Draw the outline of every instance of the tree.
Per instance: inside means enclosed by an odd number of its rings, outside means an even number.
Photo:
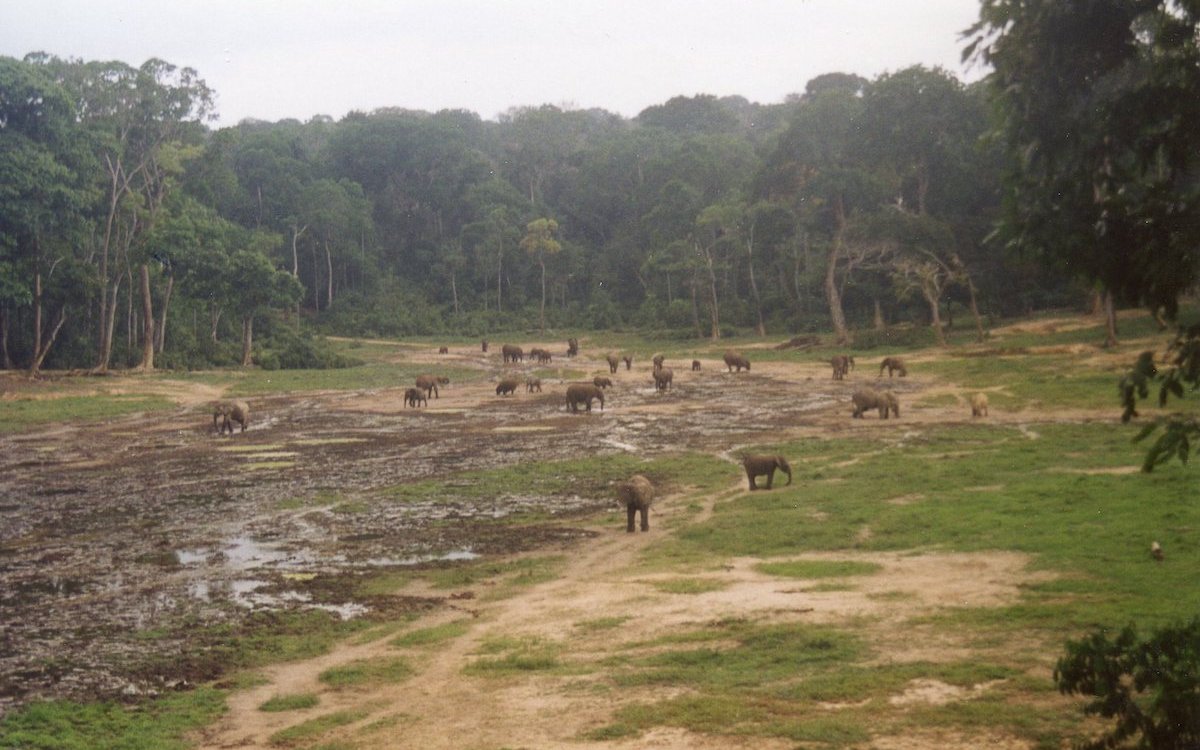
[[[252,354],[254,319],[270,308],[285,309],[296,303],[303,295],[303,288],[289,272],[276,270],[264,253],[264,249],[278,244],[278,237],[256,231],[243,239],[244,246],[231,254],[228,263],[229,278],[235,282],[230,285],[232,296],[231,304],[241,317],[242,327],[242,366],[250,366]]]
[[[1056,259],[1118,300],[1163,309],[1174,318],[1180,295],[1196,281],[1200,257],[1194,250],[1200,239],[1200,132],[1194,126],[1200,115],[1200,6],[1168,0],[1098,0],[1086,3],[1064,3],[1053,0],[984,0],[964,56],[978,58],[995,68],[988,81],[1001,119],[997,130],[1008,154],[1003,218],[998,233],[1010,246]],[[1116,342],[1115,318],[1110,298],[1107,341]]]
[[[558,224],[554,219],[540,218],[527,224],[526,233],[520,242],[520,247],[528,253],[536,256],[541,270],[541,304],[539,312],[540,328],[544,333],[545,327],[546,278],[545,259],[547,254],[554,255],[560,252],[562,248],[560,243],[554,237],[558,230]]]

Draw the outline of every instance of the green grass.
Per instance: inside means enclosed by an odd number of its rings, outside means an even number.
[[[415,672],[407,660],[400,658],[390,658],[379,660],[363,660],[328,669],[319,674],[318,678],[321,682],[334,688],[358,687],[400,683],[412,676]]]
[[[800,560],[798,561],[763,563],[756,565],[756,569],[769,575],[793,578],[824,578],[869,575],[879,572],[882,568],[880,564],[857,561]]]
[[[32,399],[18,398],[0,403],[0,433],[17,432],[52,423],[72,421],[91,422],[127,416],[137,413],[174,409],[174,404],[168,399],[156,396],[93,394]]]
[[[185,750],[193,745],[186,737],[189,733],[212,722],[226,710],[224,691],[203,687],[180,693],[175,693],[134,706],[123,706],[113,703],[77,703],[62,701],[33,703],[0,720],[0,748],[15,750],[92,750],[99,748],[114,750]]]
[[[532,673],[569,674],[575,672],[561,658],[563,648],[561,644],[534,637],[497,637],[485,640],[480,649],[480,655],[465,668],[464,672],[470,676],[503,677]]]
[[[280,712],[306,709],[318,705],[320,699],[316,694],[306,693],[300,693],[273,697],[259,706],[259,710],[263,712]]]
[[[405,648],[429,646],[443,643],[457,638],[469,631],[469,623],[465,620],[458,620],[436,626],[417,629],[400,635],[392,639],[389,644],[393,646]]]
[[[318,717],[278,731],[269,737],[268,742],[272,746],[289,748],[309,745],[322,735],[334,729],[360,721],[368,715],[366,711],[338,711]]]
[[[718,580],[698,578],[681,578],[672,580],[656,581],[652,582],[653,587],[661,592],[673,594],[699,594],[722,590],[729,587],[728,582]]]

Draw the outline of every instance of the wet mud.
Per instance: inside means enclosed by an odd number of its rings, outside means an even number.
[[[251,429],[225,438],[214,434],[210,413],[194,407],[100,424],[70,424],[0,438],[0,714],[34,697],[87,699],[143,695],[215,676],[217,667],[198,658],[196,634],[218,624],[236,630],[284,611],[319,610],[339,618],[371,617],[438,606],[438,600],[358,595],[355,582],[366,573],[450,565],[466,560],[569,545],[591,533],[572,521],[614,506],[605,487],[555,496],[515,496],[498,487],[470,493],[441,493],[402,502],[379,502],[380,491],[433,477],[453,483],[463,471],[618,452],[647,456],[684,450],[723,452],[737,445],[781,439],[792,429],[822,419],[849,422],[843,411],[853,384],[790,372],[781,365],[766,373],[687,372],[668,393],[655,393],[649,373],[631,373],[608,392],[605,410],[571,415],[564,408],[562,383],[546,382],[544,393],[498,398],[489,382],[461,385],[421,409],[402,409],[402,391],[370,391],[253,399]],[[504,518],[533,510],[545,521],[506,525]]]

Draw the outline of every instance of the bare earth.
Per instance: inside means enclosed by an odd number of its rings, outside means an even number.
[[[452,477],[457,469],[485,468],[593,452],[651,455],[684,448],[729,457],[739,446],[867,430],[896,441],[915,426],[971,421],[965,393],[919,374],[890,382],[906,405],[901,421],[849,420],[849,393],[877,378],[868,363],[842,382],[830,380],[828,365],[799,354],[794,362],[755,362],[752,373],[729,374],[718,360],[705,359],[700,373],[673,361],[677,387],[667,394],[654,393],[647,361],[610,375],[600,353],[586,351],[582,358],[561,365],[614,379],[604,411],[572,416],[562,408],[563,382],[543,377],[544,392],[501,398],[493,393],[500,356],[466,349],[422,354],[434,372],[442,362],[486,369],[493,379],[444,388],[426,409],[405,409],[400,388],[252,399],[252,429],[234,439],[214,439],[205,407],[220,391],[181,381],[159,381],[153,388],[180,404],[177,412],[99,425],[66,425],[0,438],[0,685],[0,706],[41,696],[86,697],[170,688],[172,675],[141,666],[149,646],[129,634],[183,621],[235,622],[249,612],[290,605],[328,608],[350,617],[370,609],[418,616],[409,629],[465,620],[467,634],[432,648],[399,649],[384,639],[342,645],[320,658],[272,666],[263,686],[232,693],[229,712],[198,739],[202,748],[264,748],[275,731],[339,709],[360,710],[362,717],[330,734],[365,748],[786,748],[795,742],[696,735],[664,728],[627,741],[581,741],[581,733],[606,725],[619,705],[664,697],[635,689],[601,702],[574,677],[536,676],[500,680],[463,674],[490,638],[534,637],[573,644],[565,660],[593,661],[661,632],[726,617],[827,624],[870,615],[873,644],[886,661],[948,660],[971,654],[967,644],[919,637],[892,626],[920,614],[958,606],[997,606],[1016,601],[1020,587],[1038,579],[1020,554],[837,554],[882,565],[880,573],[858,579],[854,591],[804,591],[803,585],[756,572],[756,559],[739,559],[701,576],[717,583],[708,593],[675,596],[652,585],[661,577],[638,570],[639,552],[684,524],[697,523],[744,491],[744,478],[731,462],[729,489],[707,497],[674,495],[655,503],[650,533],[629,534],[606,489],[592,487],[558,497],[519,498],[502,493],[470,503],[388,505],[338,513],[337,503],[418,478]],[[335,587],[305,588],[313,573],[332,577],[479,555],[496,558],[549,551],[569,559],[561,576],[506,598],[489,598],[483,589],[457,592],[405,589],[401,598],[354,599]],[[413,677],[392,687],[332,690],[316,678],[330,666],[402,655],[418,669]],[[879,750],[1026,747],[1009,737],[935,733],[873,740]],[[936,704],[968,698],[990,687],[959,688],[933,681],[915,681],[891,699],[895,705]],[[535,504],[556,519],[515,535],[489,521]],[[267,714],[257,708],[274,695],[318,693],[321,703],[312,709]],[[167,662],[187,655],[187,640],[166,638],[154,642]],[[993,411],[990,421],[1019,425],[1035,440],[1031,416]],[[948,392],[959,401],[954,407],[911,408],[911,401]],[[572,522],[606,507],[614,514],[602,532]],[[590,633],[579,624],[612,617],[629,618],[618,628]],[[1113,417],[1075,411],[1051,415],[1066,420]],[[174,680],[205,680],[203,663]],[[889,502],[920,502],[910,494]]]

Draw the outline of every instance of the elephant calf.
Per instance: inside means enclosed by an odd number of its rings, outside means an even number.
[[[527,392],[542,392],[542,386],[540,378],[533,377],[529,377],[526,381]]]
[[[692,360],[692,371],[701,371],[701,362],[698,360]]]
[[[897,357],[888,357],[883,359],[880,365],[880,377],[882,377],[883,372],[886,368],[890,379],[894,371],[898,372],[898,377],[905,377],[907,373],[906,365],[902,359]]]
[[[620,360],[617,356],[612,354],[606,355],[606,360],[609,366],[610,374],[616,374]]]
[[[833,370],[833,379],[838,380],[842,380],[849,371],[853,369],[855,362],[853,356],[845,355],[836,355],[829,360]]]
[[[641,531],[649,531],[648,517],[649,509],[654,499],[655,489],[652,483],[644,476],[639,474],[632,476],[629,480],[617,483],[617,492],[618,502],[624,505],[627,511],[627,532],[631,533],[635,532],[635,522],[637,514],[641,513]]]
[[[425,392],[419,388],[407,388],[404,394],[404,403],[406,407],[410,406],[414,408],[418,407],[421,401],[428,407],[428,399]]]
[[[852,399],[854,407],[852,415],[855,418],[861,418],[867,409],[878,409],[881,419],[887,419],[890,411],[894,416],[899,417],[899,407],[897,397],[890,391],[876,391],[872,389],[860,389],[853,392]]]
[[[496,387],[496,395],[513,395],[516,391],[520,384],[519,380],[509,378],[501,380]]]
[[[568,385],[566,396],[566,404],[570,411],[578,413],[578,404],[586,404],[586,411],[591,412],[592,400],[598,400],[602,411],[604,407],[604,391],[593,384],[577,384]]]
[[[971,398],[971,403],[972,417],[988,416],[988,406],[989,404],[987,395],[983,393],[976,393]]]
[[[656,390],[663,391],[670,389],[673,379],[673,370],[670,368],[662,367],[653,371],[653,376]]]
[[[600,376],[596,376],[593,380],[593,384],[597,387],[603,389],[610,387],[612,387],[613,384],[610,378]]]
[[[745,357],[738,353],[733,351],[727,351],[724,355],[724,361],[730,372],[735,371],[740,372],[743,368],[750,372],[751,367],[750,363]]]
[[[771,489],[773,484],[773,478],[776,468],[788,476],[788,486],[792,481],[792,470],[786,459],[782,456],[758,455],[748,455],[743,458],[743,464],[749,483],[749,489],[753,491],[759,489]],[[761,488],[756,485],[755,478],[764,474],[767,478],[765,488]]]
[[[242,433],[247,429],[249,410],[246,401],[233,401],[231,402],[217,402],[213,408],[213,426],[218,430],[218,434],[223,434],[227,431],[232,435],[234,431],[233,425],[234,421],[240,424]],[[221,421],[218,428],[219,417]]]

